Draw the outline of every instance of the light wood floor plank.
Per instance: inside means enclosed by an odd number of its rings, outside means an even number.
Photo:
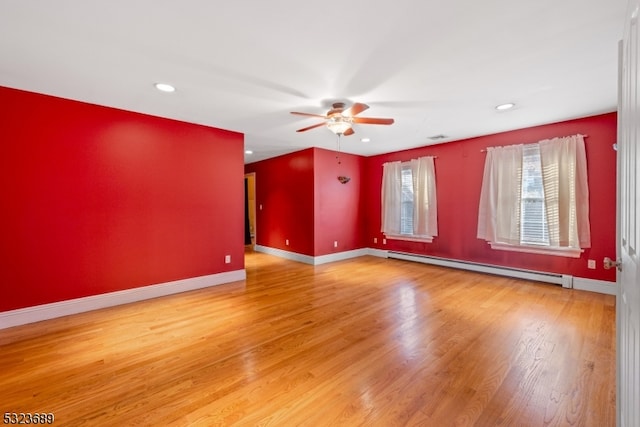
[[[418,264],[406,261],[366,257],[319,266],[311,266],[249,251],[246,259],[247,281],[71,316],[0,331],[0,412],[53,412],[58,425],[81,426],[145,425],[264,426],[615,426],[615,299],[611,296],[565,289],[556,286]]]

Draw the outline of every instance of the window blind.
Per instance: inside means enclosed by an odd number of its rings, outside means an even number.
[[[410,165],[403,165],[402,170],[402,187],[401,210],[401,234],[406,234],[413,235],[413,217],[414,203],[413,184],[412,171]]]
[[[531,144],[523,146],[522,171],[521,203],[521,244],[549,245],[549,241],[545,202],[545,196],[543,183],[540,150],[539,144]]]

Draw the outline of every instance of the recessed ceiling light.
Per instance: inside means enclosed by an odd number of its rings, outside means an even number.
[[[506,104],[501,104],[496,106],[495,109],[501,111],[512,109],[516,105],[513,103],[504,103]]]
[[[361,139],[361,142],[366,142],[364,143],[369,142],[370,142],[370,138],[366,137],[365,137]]]
[[[163,83],[157,83],[154,85],[157,90],[164,92],[175,92],[175,87],[169,84]]]
[[[253,154],[253,151],[251,150],[245,150],[245,154],[249,155]]]

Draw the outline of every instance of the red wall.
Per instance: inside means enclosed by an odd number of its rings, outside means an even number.
[[[310,256],[317,256],[357,249],[365,247],[366,241],[365,228],[363,224],[362,173],[364,169],[365,157],[341,153],[339,165],[335,152],[317,148],[312,148],[286,155],[245,165],[245,173],[256,173],[256,244]],[[336,178],[340,175],[351,176],[351,182],[342,185]],[[333,247],[334,241],[338,241],[338,248]],[[284,243],[289,238],[289,247]]]
[[[315,222],[314,226],[315,244],[314,256],[317,256],[363,248],[367,246],[364,222],[363,175],[365,161],[364,157],[315,148],[314,153],[315,177],[314,181],[315,195]],[[337,176],[347,176],[352,179],[347,183],[342,185],[338,180]],[[333,246],[337,240],[338,246]]]
[[[0,311],[8,310],[244,268],[243,221],[243,135],[237,133],[0,87],[0,132],[3,152],[0,158],[0,180],[3,184],[3,207],[0,216],[2,258]],[[232,264],[224,264],[224,255],[232,255]]]
[[[263,246],[289,251],[310,256],[314,256],[314,170],[313,149],[308,149],[246,165],[245,173],[255,173],[256,198],[256,244]],[[289,246],[285,245],[288,238]]]
[[[367,159],[366,170],[368,185],[365,189],[368,246],[382,249],[403,251],[440,257],[549,272],[568,274],[579,277],[611,281],[615,281],[615,271],[602,269],[602,259],[606,256],[615,257],[616,189],[616,154],[612,147],[616,140],[616,113],[610,113],[586,118],[524,129],[371,157]],[[585,250],[580,259],[492,250],[485,241],[476,238],[478,206],[485,156],[480,150],[490,146],[512,145],[518,143],[528,143],[554,137],[571,135],[578,133],[587,134],[586,145],[589,178],[592,248]],[[382,244],[383,235],[380,230],[382,163],[390,161],[403,161],[426,155],[438,156],[435,161],[438,204],[439,236],[431,243],[418,243],[389,240],[386,245]],[[587,269],[587,259],[597,260],[597,270]],[[378,238],[378,244],[373,243],[374,238]]]

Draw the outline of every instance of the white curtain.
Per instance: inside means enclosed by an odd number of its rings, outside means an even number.
[[[412,186],[410,190],[413,194],[413,235],[405,234],[406,238],[429,239],[437,234],[437,208],[434,157],[423,157],[411,161],[410,165],[412,176]],[[397,161],[385,163],[383,167],[382,194],[382,220],[381,231],[389,236],[402,236],[401,228],[402,218],[402,176],[403,164]]]
[[[578,249],[590,247],[589,201],[588,190],[586,155],[583,136],[577,135],[568,137],[539,141],[545,207],[550,247]],[[520,232],[522,181],[522,163],[523,145],[488,148],[481,191],[479,207],[477,237],[493,243],[521,245]]]
[[[400,235],[401,229],[401,211],[402,189],[402,165],[400,161],[388,162],[383,165],[382,194],[382,220],[381,231],[386,234],[391,234]]]
[[[589,216],[589,202],[586,157],[583,135],[575,135],[568,137],[540,141],[540,154],[550,246],[576,248],[574,249],[591,247]]]
[[[487,149],[483,179],[480,197],[477,237],[495,243],[520,244],[521,183],[522,179],[522,164],[523,144],[501,147],[491,147]]]
[[[413,223],[413,234],[417,236],[437,236],[437,207],[434,160],[433,157],[422,157],[418,159],[411,160],[411,165],[413,185],[414,202]]]

